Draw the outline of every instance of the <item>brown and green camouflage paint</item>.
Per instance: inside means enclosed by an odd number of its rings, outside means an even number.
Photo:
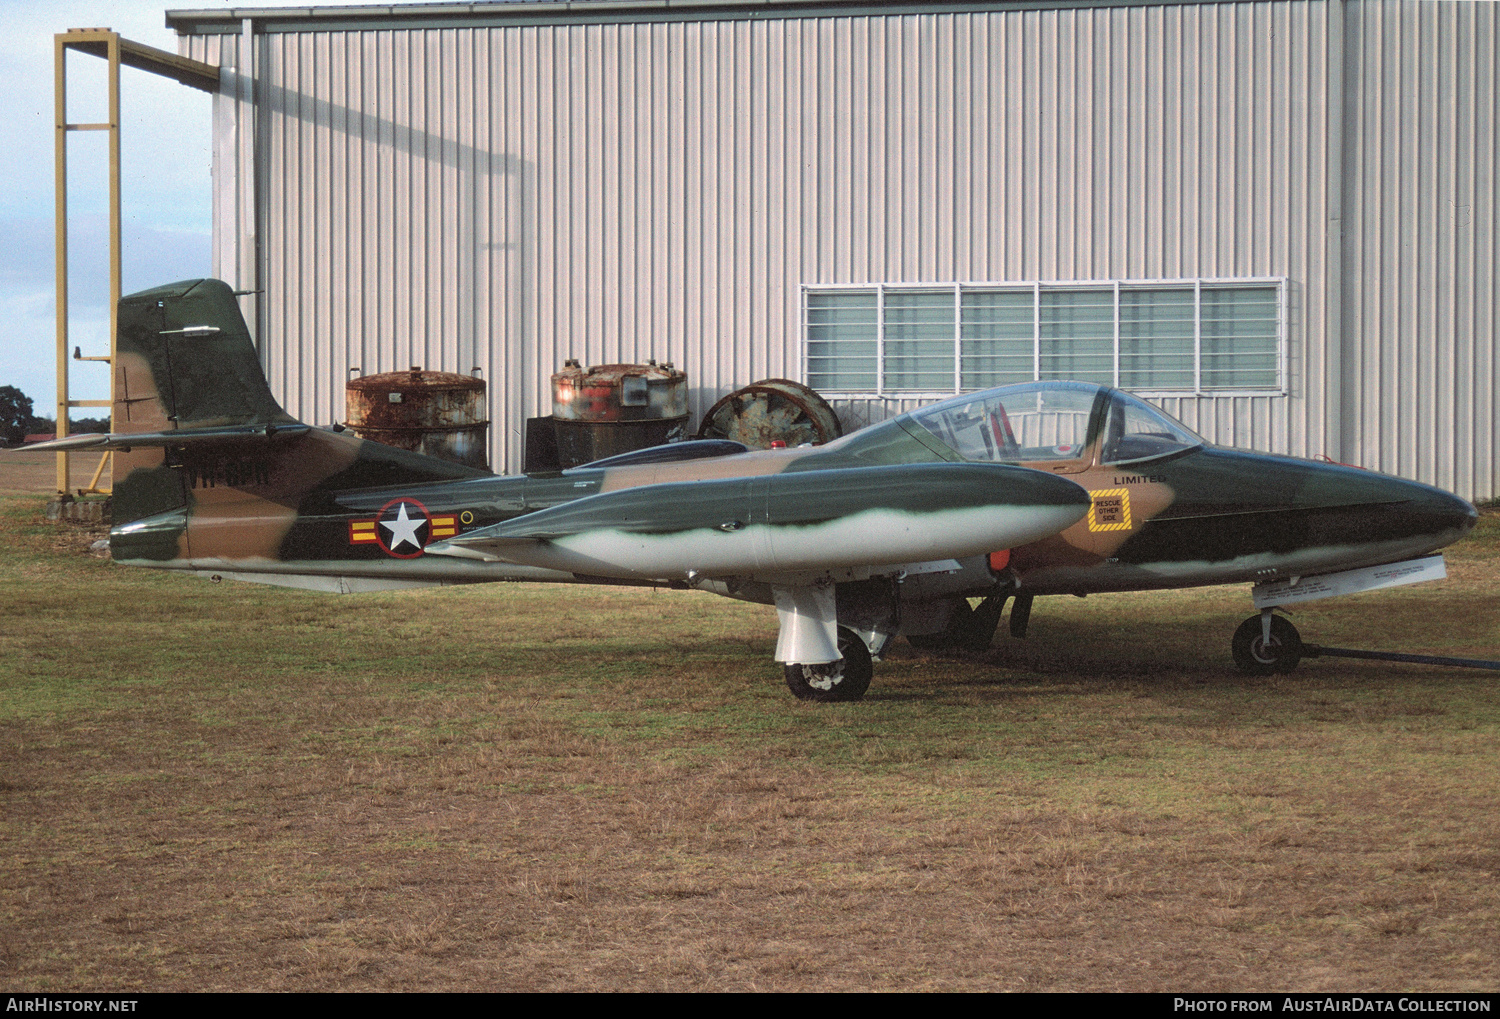
[[[485,527],[601,493],[663,485],[643,498],[660,526],[716,526],[723,507],[696,504],[687,482],[788,475],[781,501],[846,508],[851,500],[880,501],[854,468],[963,461],[962,456],[904,415],[823,446],[525,476],[500,476],[328,431],[297,426],[272,397],[232,291],[218,280],[187,281],[129,296],[120,303],[116,419],[123,434],[184,433],[182,444],[143,445],[117,451],[114,544],[116,559],[157,565],[343,563],[409,568],[422,549],[395,551],[365,538],[376,515],[396,500],[442,520],[422,523],[420,544]],[[1058,534],[1012,551],[1008,577],[1060,590],[1174,586],[1149,575],[1161,563],[1220,563],[1323,543],[1391,539],[1427,529],[1435,535],[1452,533],[1467,504],[1437,490],[1355,469],[1199,446],[1136,465],[1101,463],[1101,421],[1112,391],[1099,388],[1089,438],[1070,460],[1020,461],[1017,466],[1065,477],[1088,491],[1093,505],[1087,517]],[[203,430],[248,426],[262,429],[252,436],[206,437]],[[422,569],[441,572],[458,564],[433,562]],[[999,582],[987,572],[974,578],[981,587]],[[807,471],[811,487],[789,482]]]

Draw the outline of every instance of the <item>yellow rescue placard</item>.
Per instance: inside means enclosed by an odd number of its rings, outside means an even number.
[[[1124,488],[1096,490],[1090,493],[1091,501],[1087,519],[1090,532],[1130,530],[1132,526],[1129,489]]]

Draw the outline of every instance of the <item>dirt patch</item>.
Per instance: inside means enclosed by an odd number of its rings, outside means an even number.
[[[0,449],[0,496],[54,493],[56,489],[56,453],[33,452],[22,449]],[[88,486],[103,454],[72,453],[69,458],[70,491],[75,492]],[[107,465],[100,480],[101,487],[108,489],[111,482],[111,473]]]

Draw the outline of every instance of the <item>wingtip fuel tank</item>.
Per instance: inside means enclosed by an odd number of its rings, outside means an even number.
[[[998,464],[924,463],[660,484],[597,494],[463,535],[427,551],[443,555],[453,549],[478,550],[510,562],[603,577],[650,580],[732,576],[761,579],[824,571],[968,557],[1037,540],[1074,524],[1089,511],[1088,493],[1068,479],[1025,468]]]

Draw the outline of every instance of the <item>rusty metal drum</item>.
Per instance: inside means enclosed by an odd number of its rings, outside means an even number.
[[[449,372],[427,371],[415,366],[408,371],[383,373],[352,379],[346,385],[347,426],[359,437],[488,470],[487,446],[486,385],[482,379]]]
[[[612,364],[585,368],[572,358],[552,378],[554,423],[559,464],[565,468],[644,448],[681,440],[686,437],[687,413],[687,374],[670,363]]]
[[[700,439],[728,439],[741,442],[754,449],[770,448],[774,445],[793,447],[806,444],[822,444],[842,436],[842,426],[832,407],[815,390],[791,380],[773,378],[759,381],[729,394],[714,404],[704,416],[696,436]]]

